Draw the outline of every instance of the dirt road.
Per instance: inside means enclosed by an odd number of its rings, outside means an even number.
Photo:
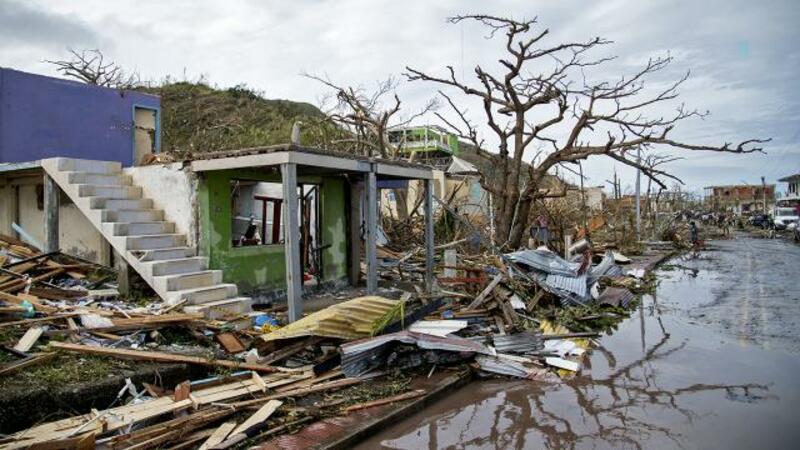
[[[636,448],[762,448],[797,448],[800,441],[800,288],[800,247],[785,241],[756,239],[740,235],[736,239],[711,242],[709,251],[702,252],[698,258],[678,258],[658,272],[661,280],[656,296],[645,298],[641,307],[611,335],[601,339],[602,347],[593,351],[580,375],[563,383],[546,384],[523,381],[495,381],[474,383],[362,444],[356,448],[427,449]]]

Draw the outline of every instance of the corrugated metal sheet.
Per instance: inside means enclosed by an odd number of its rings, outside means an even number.
[[[480,365],[481,370],[488,372],[504,375],[522,378],[530,378],[537,372],[534,368],[529,368],[518,362],[507,359],[503,359],[496,357],[480,356],[476,358],[476,362]]]
[[[406,331],[389,334],[342,344],[340,350],[342,357],[342,371],[349,377],[357,377],[383,364],[392,345],[398,343],[414,345],[423,350],[434,350],[450,352],[464,352],[491,355],[491,350],[482,344],[458,337],[443,337]]]
[[[540,351],[544,348],[544,343],[539,334],[535,334],[530,332],[521,332],[521,333],[506,335],[493,335],[494,348],[501,353],[524,353]]]
[[[538,250],[524,250],[504,255],[515,263],[521,264],[549,274],[558,274],[566,276],[577,276],[578,272],[579,264],[568,262],[554,253],[549,251],[536,249]]]
[[[626,288],[608,287],[602,292],[597,301],[600,304],[604,304],[614,306],[620,306],[627,307],[636,296]]]
[[[263,340],[268,341],[308,336],[315,336],[348,339],[357,339],[372,335],[377,325],[385,321],[389,315],[399,315],[402,308],[402,301],[389,299],[377,296],[367,296],[353,299],[337,304],[311,314],[282,328],[262,336]]]
[[[419,333],[441,336],[445,336],[465,328],[468,326],[468,322],[464,320],[426,320],[414,322],[409,328],[409,331]]]
[[[573,293],[574,294],[581,298],[585,298],[587,295],[587,286],[588,278],[586,274],[576,277],[570,277],[556,274],[552,274],[547,276],[546,280],[547,284],[556,289]]]

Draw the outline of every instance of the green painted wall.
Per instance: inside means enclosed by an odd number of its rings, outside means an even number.
[[[239,169],[203,173],[198,192],[200,232],[200,253],[209,257],[209,268],[223,270],[223,281],[237,284],[242,293],[285,289],[285,265],[283,245],[233,247],[231,241],[231,209],[230,180],[235,179],[274,182],[280,182],[280,176],[257,171]],[[332,244],[322,255],[324,281],[339,279],[346,276],[347,261],[346,257],[345,198],[345,183],[341,177],[299,178],[301,183],[321,183],[321,223],[322,244]]]

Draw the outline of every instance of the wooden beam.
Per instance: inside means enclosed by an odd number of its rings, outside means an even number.
[[[298,209],[297,178],[297,164],[287,163],[281,165],[283,194],[284,201],[283,210],[284,236],[287,293],[288,313],[289,322],[294,322],[302,317],[302,298],[303,274],[300,259],[300,245]]]
[[[378,203],[377,196],[377,182],[376,175],[373,168],[366,176],[367,181],[366,186],[366,253],[367,279],[367,292],[370,296],[377,291],[377,251],[376,246],[377,222],[377,207]]]
[[[270,400],[256,412],[249,417],[231,433],[233,435],[246,432],[250,428],[267,420],[283,403],[281,400]]]
[[[237,426],[236,422],[226,422],[219,426],[213,433],[197,450],[206,450],[219,444],[225,440],[231,432]]]
[[[30,327],[23,336],[14,347],[14,350],[21,352],[28,352],[33,347],[44,332],[44,327]]]
[[[50,342],[50,347],[57,349],[75,352],[137,360],[161,362],[169,362],[190,364],[213,367],[223,367],[242,370],[251,370],[259,372],[297,372],[297,370],[287,369],[236,361],[226,360],[218,360],[205,358],[160,352],[110,348],[58,342]]]
[[[44,177],[44,230],[45,238],[44,247],[44,253],[59,251],[59,188],[55,181],[45,172]]]

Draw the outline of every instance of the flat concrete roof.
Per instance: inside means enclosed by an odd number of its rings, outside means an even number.
[[[384,179],[433,179],[433,170],[427,166],[407,162],[376,158],[369,158],[357,155],[289,144],[214,152],[193,155],[190,168],[197,172],[232,169],[274,166],[286,163],[294,163],[298,165],[298,174],[368,173],[374,169],[378,177]]]
[[[0,173],[9,172],[15,172],[23,170],[34,169],[41,167],[39,159],[32,161],[10,163],[0,163]]]

